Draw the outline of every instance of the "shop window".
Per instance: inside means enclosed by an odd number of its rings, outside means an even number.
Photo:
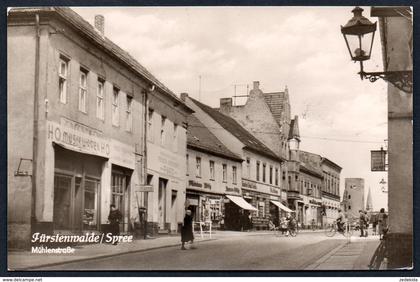
[[[260,163],[261,162],[257,161],[256,166],[256,181],[259,181],[260,179]]]
[[[228,165],[224,164],[223,163],[222,168],[223,182],[227,182],[227,166]]]
[[[116,87],[113,88],[112,108],[112,124],[115,126],[119,126],[119,94],[120,90]]]
[[[210,180],[214,180],[215,178],[215,165],[214,161],[210,160],[209,162],[210,174]]]
[[[105,86],[105,82],[103,79],[99,78],[98,77],[97,88],[97,100],[96,115],[98,119],[104,120],[104,98]]]
[[[265,202],[261,201],[258,204],[258,215],[256,216],[264,218],[265,216]]]
[[[196,175],[197,177],[201,177],[201,159],[200,157],[196,157]]]
[[[70,221],[71,211],[70,202],[71,204],[71,188],[72,176],[58,175],[56,174],[54,177],[54,206],[53,215],[54,229],[61,229],[65,230],[71,229]]]
[[[232,179],[233,177],[232,182],[233,184],[237,184],[237,170],[236,166],[233,166],[232,169]]]
[[[263,169],[262,174],[262,180],[265,184],[266,180],[266,165],[264,162],[263,164],[262,171]]]
[[[79,111],[86,113],[86,109],[87,91],[87,87],[88,71],[83,68],[80,68],[79,81],[79,102],[78,107]]]
[[[98,227],[98,192],[100,185],[99,180],[91,179],[86,177],[84,184],[84,201],[83,226],[83,230],[96,230]]]
[[[59,66],[59,73],[58,71],[59,76],[58,81],[59,79],[59,101],[64,104],[67,103],[67,87],[68,73],[69,59],[62,55],[60,55]]]
[[[126,131],[131,132],[132,130],[132,102],[133,98],[132,97],[127,95],[126,100]]]

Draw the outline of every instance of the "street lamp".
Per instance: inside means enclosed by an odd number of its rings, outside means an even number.
[[[355,7],[352,11],[353,17],[348,21],[346,25],[340,27],[352,60],[356,62],[360,62],[360,70],[359,75],[362,80],[365,78],[372,82],[374,82],[380,78],[381,78],[391,83],[399,89],[407,93],[412,93],[412,71],[398,71],[376,72],[364,72],[363,67],[363,61],[370,59],[377,23],[373,23],[368,19],[362,15],[363,9],[359,7]]]

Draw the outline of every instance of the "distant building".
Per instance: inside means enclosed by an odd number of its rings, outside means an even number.
[[[193,217],[196,222],[213,222],[213,228],[220,227],[222,215],[225,222],[239,222],[239,215],[230,209],[225,204],[225,200],[229,200],[226,195],[241,197],[242,158],[229,150],[215,135],[210,132],[208,128],[195,117],[195,114],[188,117],[187,147],[186,164],[187,162],[186,202],[185,206],[192,211]]]
[[[359,217],[359,210],[364,210],[365,206],[364,193],[364,179],[360,178],[345,178],[345,188],[343,196],[343,200],[344,212],[349,219],[354,219]]]
[[[337,219],[338,213],[338,209],[340,209],[340,174],[342,169],[340,166],[328,159],[323,157],[321,163],[323,174],[322,197],[324,216],[325,219],[323,223],[326,224],[330,224]]]

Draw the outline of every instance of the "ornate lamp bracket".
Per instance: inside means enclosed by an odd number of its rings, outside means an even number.
[[[413,92],[413,88],[412,71],[398,71],[376,72],[364,72],[363,70],[359,73],[362,79],[364,78],[369,80],[370,82],[374,82],[380,78],[392,84],[397,88],[402,91],[410,94]]]

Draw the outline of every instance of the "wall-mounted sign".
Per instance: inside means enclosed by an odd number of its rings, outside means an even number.
[[[240,192],[239,188],[235,187],[230,187],[226,186],[226,192],[229,192],[240,193]]]
[[[202,188],[203,184],[202,186],[202,183],[197,182],[193,180],[189,180],[188,185],[189,183],[189,186],[193,187]]]
[[[386,171],[386,155],[387,151],[382,149],[380,150],[372,150],[371,153],[371,171]]]

